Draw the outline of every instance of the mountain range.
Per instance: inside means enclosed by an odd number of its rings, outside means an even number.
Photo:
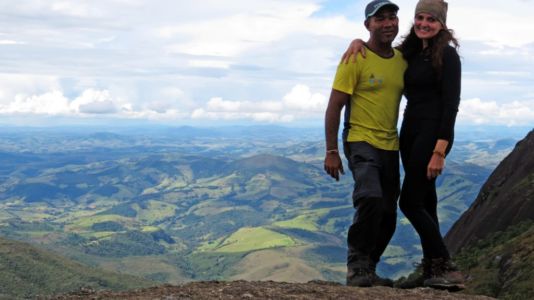
[[[38,247],[90,266],[116,272],[136,275],[150,281],[177,283],[193,280],[226,280],[237,279],[300,282],[315,280],[344,281],[346,249],[345,241],[346,231],[354,212],[350,200],[352,179],[346,175],[337,183],[327,177],[322,169],[324,145],[316,140],[315,134],[306,139],[297,131],[279,132],[261,127],[254,130],[239,130],[230,137],[223,137],[204,132],[199,138],[186,127],[184,134],[171,131],[141,134],[96,132],[59,134],[55,132],[42,132],[38,135],[16,132],[0,133],[0,234],[6,238],[27,241]],[[442,232],[446,232],[470,205],[484,182],[500,159],[510,152],[516,141],[508,139],[485,141],[458,141],[448,161],[447,172],[438,180],[439,206]],[[409,272],[420,257],[419,240],[408,221],[399,214],[398,230],[379,267],[380,274],[396,277]]]

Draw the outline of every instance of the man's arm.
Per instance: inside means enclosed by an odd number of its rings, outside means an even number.
[[[339,173],[344,174],[342,163],[339,153],[338,146],[338,135],[341,111],[350,99],[350,95],[333,89],[331,93],[325,116],[325,127],[326,149],[326,154],[324,164],[325,171],[332,177],[339,181]]]

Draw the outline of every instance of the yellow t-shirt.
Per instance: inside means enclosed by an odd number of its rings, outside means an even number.
[[[384,59],[367,48],[365,59],[359,53],[355,61],[347,64],[341,62],[338,67],[332,89],[351,95],[351,99],[345,110],[345,125],[344,140],[350,142],[364,141],[379,149],[388,150],[399,150],[397,127],[399,105],[404,87],[404,74],[407,64],[399,51],[395,49],[393,57]]]

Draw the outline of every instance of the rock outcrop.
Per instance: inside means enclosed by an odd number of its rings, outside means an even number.
[[[515,148],[497,167],[483,186],[478,196],[471,206],[450,229],[445,238],[449,251],[453,254],[473,242],[486,237],[489,234],[505,230],[508,226],[515,225],[526,220],[534,220],[534,129],[522,141],[518,142]]]

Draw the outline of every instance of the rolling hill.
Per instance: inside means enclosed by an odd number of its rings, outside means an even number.
[[[0,298],[25,297],[33,297],[37,295],[47,295],[70,292],[85,288],[113,290],[123,290],[150,286],[155,284],[154,282],[128,275],[107,272],[89,267],[47,251],[40,250],[29,244],[0,238]]]

